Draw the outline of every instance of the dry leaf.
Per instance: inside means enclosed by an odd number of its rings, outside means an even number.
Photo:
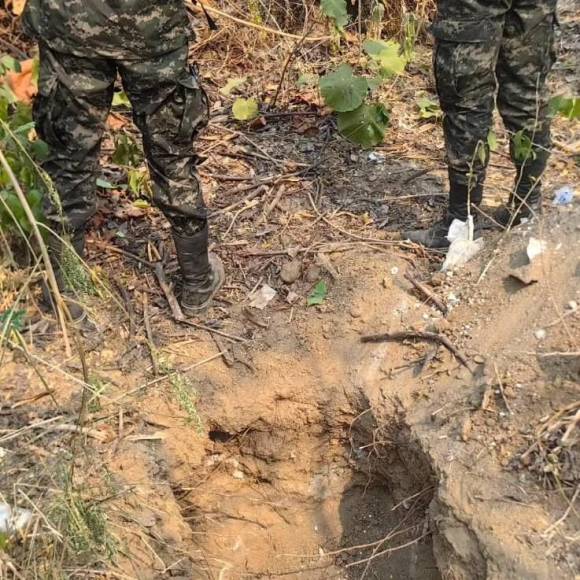
[[[7,5],[11,7],[10,8],[13,14],[17,16],[20,16],[24,10],[24,8],[26,4],[26,0],[12,0],[12,1],[7,3]]]
[[[30,59],[20,63],[21,71],[17,72],[10,71],[6,73],[5,77],[8,85],[18,101],[29,104],[37,93],[37,87],[33,79],[34,59]]]

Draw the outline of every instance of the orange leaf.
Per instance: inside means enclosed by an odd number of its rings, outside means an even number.
[[[26,2],[26,0],[10,0],[12,1],[6,3],[11,7],[11,9],[12,13],[17,16],[21,15],[24,9]]]
[[[7,72],[5,76],[8,85],[18,100],[25,103],[30,103],[35,95],[37,94],[37,87],[33,79],[33,58],[20,63],[21,68],[21,72]]]

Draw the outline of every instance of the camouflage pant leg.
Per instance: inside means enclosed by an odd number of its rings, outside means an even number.
[[[524,147],[516,147],[512,139],[511,146],[512,159],[518,170],[516,178],[516,195],[521,198],[537,198],[540,194],[540,179],[546,167],[551,143],[550,138],[550,119],[548,113],[548,93],[546,85],[546,78],[555,59],[554,48],[554,35],[556,0],[515,0],[514,5],[506,17],[503,38],[496,71],[499,84],[497,103],[506,128],[513,133],[518,133],[525,138]],[[525,145],[531,143],[531,148]]]
[[[487,143],[487,137],[492,121],[496,87],[495,69],[501,41],[503,19],[509,0],[440,0],[438,4],[438,14],[432,28],[436,41],[434,57],[434,66],[437,88],[444,117],[443,121],[450,186],[450,212],[463,220],[467,211],[468,198],[474,203],[479,203],[482,196],[482,186],[489,154]]]
[[[89,59],[53,52],[41,43],[40,51],[39,92],[34,105],[34,116],[39,136],[50,146],[50,156],[43,166],[52,179],[58,194],[58,200],[48,192],[44,199],[44,211],[50,226],[59,229],[67,228],[76,229],[82,227],[95,212],[96,202],[95,182],[98,174],[98,158],[101,140],[112,97],[116,72],[115,66],[105,59]]]
[[[132,103],[134,119],[143,136],[144,149],[154,185],[154,201],[180,234],[191,235],[205,226],[207,219],[207,212],[196,171],[197,157],[195,153],[193,142],[200,129],[208,123],[208,103],[205,92],[201,89],[197,75],[187,64],[187,47],[147,61],[123,61],[118,64],[124,87]]]
[[[450,209],[462,217],[466,210],[468,194],[475,203],[481,199],[485,170],[489,157],[487,137],[491,125],[496,88],[496,74],[500,84],[500,108],[509,129],[529,124],[530,98],[528,73],[534,74],[534,114],[536,110],[536,93],[544,95],[546,69],[547,21],[552,25],[556,0],[438,0],[438,15],[433,27],[436,44],[434,64],[438,92],[444,114],[444,128],[450,183]],[[540,108],[541,131],[545,129],[545,108]],[[546,155],[536,155],[537,166],[544,167]],[[539,41],[543,48],[531,45]],[[534,137],[539,138],[541,132],[536,132]],[[508,103],[515,98],[513,106]],[[540,38],[535,38],[534,29]]]

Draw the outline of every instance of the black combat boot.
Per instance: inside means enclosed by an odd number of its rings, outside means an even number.
[[[508,204],[498,207],[493,214],[493,220],[503,228],[510,228],[514,226],[520,225],[523,219],[530,219],[541,212],[541,190],[539,185],[533,188],[526,194],[511,194]]]
[[[208,252],[208,228],[207,224],[200,231],[192,235],[182,235],[173,229],[173,236],[182,277],[182,284],[180,296],[180,304],[185,315],[193,316],[205,310],[209,305],[212,299],[222,286],[225,278],[225,274],[223,264],[217,255]]]
[[[447,248],[451,245],[447,237],[450,226],[454,219],[458,219],[465,222],[468,216],[467,200],[469,200],[467,186],[463,185],[455,185],[452,183],[450,190],[449,207],[443,218],[438,221],[428,229],[418,230],[411,230],[402,232],[402,238],[429,248],[436,249],[442,249]],[[482,195],[482,179],[480,184],[476,186],[475,190],[471,196],[472,201],[472,205],[476,206],[481,203]],[[477,231],[479,227],[478,214],[472,210],[474,221],[474,227]]]
[[[85,238],[85,233],[84,229],[77,229],[70,237],[68,244],[63,241],[67,239],[66,234],[61,234],[60,237],[50,234],[47,240],[47,248],[59,290],[64,301],[68,308],[71,318],[74,323],[81,323],[87,316],[85,311],[78,299],[77,294],[67,279],[66,270],[66,262],[77,258],[73,255],[73,251],[78,258],[82,260],[84,256]],[[49,284],[46,280],[42,282],[43,302],[56,313],[56,306],[53,299],[53,294]]]

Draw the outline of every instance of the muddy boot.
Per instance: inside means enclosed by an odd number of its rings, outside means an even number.
[[[223,264],[217,255],[208,252],[208,226],[206,225],[201,231],[189,236],[182,235],[173,230],[173,236],[182,277],[182,284],[180,296],[180,302],[183,312],[186,316],[193,316],[202,312],[208,307],[212,299],[222,286],[225,278],[225,274]]]
[[[77,293],[71,286],[67,280],[65,265],[67,261],[71,259],[70,255],[73,250],[80,259],[84,257],[85,233],[84,229],[79,229],[72,234],[68,246],[58,237],[50,234],[47,241],[47,247],[57,284],[62,297],[68,308],[73,323],[78,324],[82,323],[87,317],[86,313],[78,299]],[[53,295],[49,283],[45,280],[42,284],[43,300],[44,304],[55,312],[57,310],[53,299]],[[61,238],[65,235],[61,233]]]

